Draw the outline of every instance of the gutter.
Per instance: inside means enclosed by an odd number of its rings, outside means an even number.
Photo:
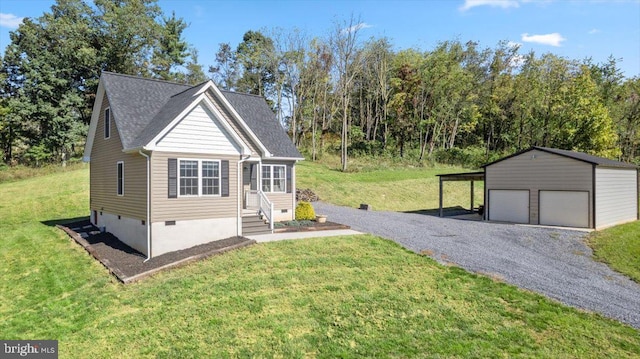
[[[150,188],[150,155],[145,154],[141,148],[138,152],[141,155],[146,158],[146,166],[147,170],[146,187],[147,192],[146,205],[146,225],[147,255],[147,259],[144,260],[143,263],[146,262],[152,258],[151,253],[151,234],[150,211],[150,195],[151,197]]]
[[[303,157],[282,157],[272,156],[270,157],[265,158],[265,160],[279,160],[298,161],[302,161],[306,159]]]

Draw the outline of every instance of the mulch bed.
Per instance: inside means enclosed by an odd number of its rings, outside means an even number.
[[[335,230],[350,229],[350,226],[345,225],[333,222],[328,221],[324,223],[319,223],[315,222],[313,226],[291,226],[279,227],[274,229],[274,233],[298,232],[311,231],[331,230]]]
[[[198,260],[256,243],[255,241],[242,237],[233,237],[211,242],[186,249],[168,253],[155,257],[145,262],[146,256],[125,244],[109,233],[102,233],[86,219],[81,221],[56,226],[63,230],[72,238],[81,245],[95,258],[99,261],[120,281],[125,284],[137,281],[162,270],[179,266]]]

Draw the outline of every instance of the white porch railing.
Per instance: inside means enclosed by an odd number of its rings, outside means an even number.
[[[272,202],[270,202],[266,195],[261,190],[257,190],[260,200],[260,212],[266,216],[269,224],[270,229],[273,233],[274,227],[274,206]]]
[[[245,192],[245,204],[246,202],[245,208],[248,209],[254,209],[258,210],[260,207],[260,198],[257,190],[249,190]]]
[[[247,209],[257,209],[261,215],[265,216],[269,224],[270,230],[273,231],[274,227],[274,204],[270,202],[265,193],[260,190],[251,190],[246,192],[246,205]]]

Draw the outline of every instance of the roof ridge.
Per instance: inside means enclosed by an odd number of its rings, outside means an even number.
[[[265,98],[265,96],[264,96],[253,94],[241,92],[226,90],[224,90],[220,89],[221,92],[224,92],[233,94],[249,96],[254,97],[261,98]]]
[[[209,81],[206,81],[194,86],[192,86],[171,96],[170,98],[172,98],[185,93],[186,92],[194,89],[199,87],[208,82]]]
[[[152,78],[145,77],[136,75],[132,75],[119,73],[108,71],[102,71],[102,73],[124,77],[136,79],[141,80],[151,81],[164,83],[183,86],[191,88],[192,86],[188,84],[179,83],[179,82],[165,80]]]

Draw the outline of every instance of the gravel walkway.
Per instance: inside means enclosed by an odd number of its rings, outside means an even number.
[[[640,329],[640,285],[612,270],[607,265],[592,260],[592,252],[584,240],[586,232],[461,220],[417,214],[377,211],[366,211],[319,202],[314,202],[316,213],[327,215],[330,220],[338,220],[358,231],[370,233],[391,239],[410,250],[425,253],[442,263],[453,263],[470,271],[488,275],[523,288],[541,293],[568,305],[600,313]]]

